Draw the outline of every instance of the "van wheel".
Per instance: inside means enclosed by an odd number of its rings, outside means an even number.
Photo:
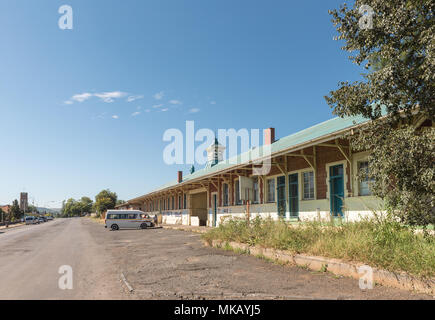
[[[147,229],[148,225],[146,223],[142,223],[140,226],[141,229]]]
[[[111,230],[115,231],[119,230],[119,226],[117,224],[113,224],[111,227]]]

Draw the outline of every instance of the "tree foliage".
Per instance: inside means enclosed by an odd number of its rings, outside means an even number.
[[[61,212],[61,216],[64,217],[68,217],[81,216],[85,213],[87,213],[91,212],[92,206],[92,200],[88,197],[83,197],[79,200],[76,200],[71,198],[66,201],[63,202]]]
[[[119,200],[121,199],[117,200],[116,205],[121,205],[126,203],[126,201],[124,200]]]
[[[116,205],[117,201],[117,194],[114,192],[112,192],[108,189],[104,190],[102,190],[95,198],[95,206],[94,206],[97,213],[97,214],[101,214],[110,209],[114,209]]]
[[[338,10],[331,10],[332,20],[339,33],[338,40],[344,40],[345,44],[342,49],[353,54],[350,58],[353,62],[359,65],[363,64],[370,72],[363,74],[363,80],[352,83],[342,81],[338,90],[331,92],[330,96],[326,97],[327,101],[338,115],[361,115],[375,119],[381,117],[381,105],[385,106],[388,113],[398,120],[400,111],[405,111],[409,116],[417,104],[421,114],[433,118],[435,114],[434,96],[435,92],[435,26],[433,14],[435,7],[435,2],[428,0],[408,0],[404,1],[386,0],[356,0],[352,9],[345,4]],[[363,5],[369,5],[373,10],[373,29],[361,29],[359,22],[362,17],[358,9]]]
[[[19,207],[18,200],[14,200],[11,207],[10,206],[9,215],[9,221],[16,221],[22,218],[23,214]]]
[[[435,205],[434,175],[434,129],[432,125],[435,114],[435,20],[433,16],[435,2],[428,0],[408,0],[404,1],[386,0],[356,0],[352,8],[344,5],[338,9],[329,11],[339,34],[337,38],[345,43],[342,49],[352,53],[350,60],[359,65],[364,65],[366,73],[362,74],[362,80],[351,83],[341,82],[338,89],[332,92],[326,98],[327,103],[334,109],[334,113],[340,116],[361,115],[374,120],[350,142],[354,150],[370,150],[369,177],[375,179],[371,187],[374,194],[384,199],[388,207],[406,223],[426,225],[435,221],[433,209]],[[373,28],[363,29],[359,23],[362,16],[359,10],[363,4],[372,7]],[[420,119],[429,119],[429,124],[422,128]]]

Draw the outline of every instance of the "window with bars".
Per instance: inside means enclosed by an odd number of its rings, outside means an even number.
[[[310,171],[311,172],[304,172],[303,175],[303,199],[306,200],[312,200],[315,198],[314,185],[314,172]]]
[[[272,179],[267,180],[267,202],[275,202],[275,180],[274,178]]]
[[[183,208],[186,209],[187,207],[187,195],[188,194],[184,193],[183,204]]]

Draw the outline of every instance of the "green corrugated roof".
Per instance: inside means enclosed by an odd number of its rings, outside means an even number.
[[[272,155],[285,150],[302,145],[311,141],[320,139],[331,134],[336,133],[341,131],[363,123],[369,121],[369,119],[359,116],[355,116],[351,117],[341,118],[337,117],[300,131],[275,141],[271,146],[271,153]],[[263,146],[257,148],[251,149],[245,153],[236,156],[227,160],[221,162],[211,167],[206,167],[195,172],[187,175],[183,179],[183,183],[208,175],[219,172],[234,166],[249,162],[250,161],[241,161],[244,159],[254,160],[262,155]],[[148,193],[152,193],[169,188],[180,184],[175,179],[174,181],[167,183]]]

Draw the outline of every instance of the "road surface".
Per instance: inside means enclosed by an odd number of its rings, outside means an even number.
[[[88,218],[74,218],[72,219],[58,219],[39,225],[24,226],[0,232],[0,299],[269,299],[432,299],[432,297],[401,290],[377,286],[372,290],[360,290],[357,280],[335,276],[328,273],[313,272],[297,267],[277,265],[254,257],[202,246],[199,235],[177,230],[161,229],[109,231],[102,225]],[[73,290],[59,288],[59,268],[64,265],[71,266],[73,273]],[[128,284],[121,280],[121,272]],[[129,292],[128,286],[134,290]]]

